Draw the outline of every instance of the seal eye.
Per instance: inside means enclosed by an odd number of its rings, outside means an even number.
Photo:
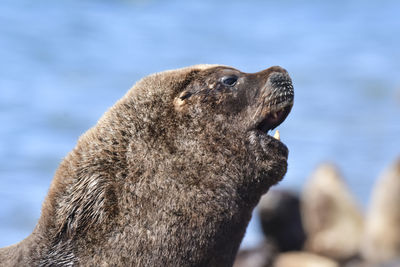
[[[230,86],[234,86],[236,83],[238,79],[238,77],[234,76],[226,76],[228,77],[223,77],[222,79],[222,83],[225,85]]]

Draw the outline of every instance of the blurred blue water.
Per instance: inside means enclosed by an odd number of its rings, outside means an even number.
[[[299,190],[315,165],[323,160],[333,160],[342,168],[344,177],[364,207],[368,202],[370,191],[377,176],[400,152],[400,22],[398,18],[400,2],[396,1],[253,1],[132,1],[2,0],[0,11],[0,247],[20,241],[30,233],[40,215],[40,207],[59,162],[73,148],[78,137],[95,123],[102,113],[124,94],[136,80],[150,73],[201,63],[217,63],[230,65],[247,72],[255,72],[273,65],[281,65],[291,73],[295,87],[295,105],[290,116],[280,128],[282,139],[290,147],[289,169],[285,179],[278,187]],[[243,244],[249,246],[259,241],[257,222],[252,221]]]

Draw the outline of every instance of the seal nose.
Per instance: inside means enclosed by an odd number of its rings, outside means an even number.
[[[256,80],[263,83],[261,87],[261,94],[265,94],[271,97],[279,98],[279,102],[286,101],[293,102],[294,92],[292,82],[290,77],[287,71],[283,68],[279,66],[273,66],[269,68],[259,72],[253,74]]]
[[[288,76],[288,72],[283,68],[279,66],[273,66],[269,68],[254,74],[259,78],[264,77],[264,80],[267,76],[268,78],[272,75],[270,74],[276,73],[283,74]]]
[[[270,97],[274,97],[280,100],[278,102],[293,102],[294,92],[292,82],[290,77],[287,71],[280,67],[272,67],[268,69],[269,71],[267,78],[266,87],[268,89]]]
[[[289,73],[286,71],[287,70],[279,66],[273,66],[269,68],[264,71],[268,71],[269,73],[276,72],[287,74]]]

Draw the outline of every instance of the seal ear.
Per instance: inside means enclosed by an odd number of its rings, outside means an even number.
[[[192,95],[192,93],[188,91],[184,91],[180,93],[178,97],[175,98],[173,103],[174,103],[175,110],[179,111],[183,111],[182,110],[187,103],[187,99]]]
[[[189,98],[192,94],[192,93],[187,91],[183,91],[179,96],[180,100],[184,101],[185,99]]]
[[[174,92],[180,92],[179,96],[175,97],[174,101],[173,101],[176,112],[177,111],[181,112],[186,105],[188,101],[187,100],[193,94],[190,89],[187,89],[189,85],[198,75],[200,71],[200,70],[195,69],[185,74],[184,78],[176,87],[177,90]]]

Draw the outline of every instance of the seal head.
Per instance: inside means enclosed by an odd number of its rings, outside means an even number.
[[[258,167],[254,169],[262,169],[262,162],[269,162],[271,156],[265,157],[267,155],[274,155],[281,168],[276,168],[286,173],[286,163],[288,152],[285,144],[267,134],[284,121],[290,112],[294,102],[294,92],[291,79],[287,71],[281,67],[275,66],[257,73],[245,73],[229,67],[217,66],[202,71],[201,78],[193,79],[174,101],[176,110],[189,116],[188,121],[193,123],[199,118],[211,125],[219,132],[218,136],[225,135],[225,139],[229,139],[237,144],[245,140],[249,142],[246,146],[249,154],[255,155]],[[265,180],[266,175],[263,174],[265,185],[260,187],[266,189],[277,182],[283,177],[283,173],[274,175],[274,179],[269,175],[268,181]]]

